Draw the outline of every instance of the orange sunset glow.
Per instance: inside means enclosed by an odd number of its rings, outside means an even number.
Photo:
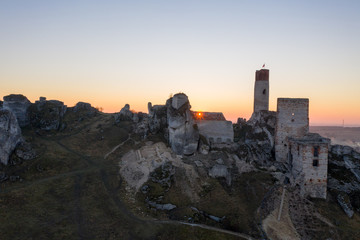
[[[171,94],[183,92],[188,95],[193,110],[201,109],[205,111],[223,112],[227,119],[236,122],[238,117],[249,119],[253,111],[253,106],[255,71],[265,63],[270,72],[270,110],[276,111],[276,102],[278,97],[310,98],[310,125],[337,125],[360,126],[360,79],[356,70],[360,64],[360,31],[353,31],[359,27],[359,15],[351,5],[308,3],[261,3],[213,2],[203,5],[199,3],[155,3],[145,2],[141,5],[130,3],[101,4],[100,2],[87,5],[74,3],[56,3],[40,4],[24,2],[22,6],[3,2],[0,11],[0,26],[2,30],[0,64],[0,96],[16,93],[26,95],[32,103],[41,96],[62,101],[69,106],[73,106],[79,101],[89,102],[96,107],[102,107],[104,112],[118,112],[127,102],[134,111],[147,112],[147,103],[164,104]],[[258,15],[254,19],[253,11]]]

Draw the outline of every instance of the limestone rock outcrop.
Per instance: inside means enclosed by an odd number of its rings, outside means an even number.
[[[346,214],[349,218],[352,218],[354,214],[353,208],[350,201],[349,197],[344,193],[342,193],[337,195],[337,200],[339,204],[342,208]]]
[[[231,175],[229,171],[228,170],[227,166],[226,166],[222,164],[215,164],[209,171],[209,176],[213,178],[218,178],[222,177],[226,179],[226,181],[227,185],[231,186]]]
[[[80,102],[78,102],[73,109],[74,112],[85,111],[89,112],[94,113],[97,111],[96,109],[92,107],[90,103]]]
[[[276,112],[268,111],[260,111],[258,112],[254,112],[251,117],[246,123],[242,120],[237,124],[234,125],[235,134],[235,138],[238,144],[238,155],[242,157],[243,160],[254,161],[264,166],[272,166],[278,164],[268,160],[274,160],[273,154],[274,144],[274,137],[276,121]]]
[[[119,113],[115,113],[114,118],[115,118],[115,122],[118,123],[121,121],[130,121],[137,122],[139,121],[139,117],[137,113],[135,113],[130,110],[130,106],[129,104],[125,104],[125,106],[121,109]]]
[[[15,153],[16,157],[22,160],[30,160],[35,158],[36,157],[36,153],[34,149],[32,147],[30,143],[23,141],[16,146]]]
[[[159,132],[167,128],[167,105],[154,105],[153,107],[151,102],[149,102],[148,105],[148,113],[149,111],[148,118],[148,123],[150,132],[154,134]]]
[[[261,111],[257,112],[254,112],[251,117],[246,123],[253,126],[267,127],[270,131],[270,129],[275,129],[276,123],[276,112],[272,111]]]
[[[183,93],[179,93],[170,98],[167,103],[167,118],[169,134],[169,142],[172,149],[176,154],[185,155],[189,155],[194,154],[198,147],[199,137],[199,132],[196,125],[191,113],[190,109],[191,107],[187,96]]]
[[[4,101],[3,104],[3,108],[12,111],[15,115],[20,126],[21,127],[27,126],[29,124],[29,120],[28,109],[30,107],[31,103],[26,97],[20,94],[12,94],[7,96],[3,97]]]
[[[57,100],[46,100],[43,98],[33,104],[29,108],[29,114],[31,125],[36,128],[43,130],[58,130],[61,125],[62,121],[68,107],[62,102]]]
[[[360,211],[360,153],[353,148],[348,146],[338,145],[333,145],[329,150],[329,157],[328,180],[328,188],[330,193],[335,195],[339,204],[350,219],[355,211]]]
[[[78,121],[80,122],[81,121],[85,119],[83,118],[90,118],[94,116],[98,113],[98,110],[96,108],[92,107],[90,103],[80,102],[78,102],[75,106],[69,109],[69,110],[72,109],[72,112],[76,114],[73,114],[78,117]]]
[[[10,111],[6,109],[0,109],[0,162],[5,165],[7,165],[9,160],[9,157],[19,143],[22,142],[21,130],[19,126],[16,118],[14,114]]]

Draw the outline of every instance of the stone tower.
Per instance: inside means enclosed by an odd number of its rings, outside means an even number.
[[[282,162],[288,162],[288,158],[289,142],[288,138],[291,137],[296,138],[300,138],[307,134],[309,130],[309,99],[301,98],[277,98],[277,118],[275,134],[275,157],[277,161]]]
[[[264,110],[268,111],[269,109],[269,70],[267,69],[260,69],[262,70],[257,70],[255,76],[254,99],[254,112],[258,112]]]

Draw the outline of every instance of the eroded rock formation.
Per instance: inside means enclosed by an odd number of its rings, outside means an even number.
[[[31,103],[26,97],[20,94],[13,94],[3,97],[4,101],[3,104],[3,108],[12,111],[16,117],[19,125],[21,126],[19,127],[23,127],[29,124],[29,120],[28,109],[30,107]]]
[[[125,104],[125,106],[121,109],[119,113],[117,113],[114,115],[115,119],[115,122],[118,123],[120,121],[130,121],[139,122],[139,118],[138,114],[130,110],[130,106],[129,104]]]
[[[29,107],[29,114],[31,125],[36,128],[43,130],[58,130],[60,126],[65,113],[66,113],[67,107],[63,102],[55,100],[50,100],[48,101],[44,98],[40,98],[40,101],[35,101],[37,102]]]
[[[175,95],[168,100],[167,117],[169,133],[169,142],[173,151],[177,154],[181,154],[188,155],[193,154],[197,150],[199,138],[199,133],[197,127],[190,111],[191,106],[186,95],[181,93]]]
[[[14,114],[10,111],[6,109],[0,109],[0,162],[5,165],[7,165],[9,160],[9,157],[19,143],[22,142],[21,130],[19,126],[16,118]]]
[[[150,101],[148,104],[148,111],[149,113],[148,118],[148,123],[150,132],[154,134],[159,132],[162,130],[167,128],[167,110],[168,106],[166,105],[154,105],[153,107]]]

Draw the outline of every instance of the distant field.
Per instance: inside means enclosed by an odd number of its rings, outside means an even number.
[[[360,150],[360,127],[346,127],[324,126],[310,126],[310,132],[313,132],[318,133],[324,137],[330,138],[332,142],[332,144],[336,144],[347,145],[356,148],[359,152]]]

